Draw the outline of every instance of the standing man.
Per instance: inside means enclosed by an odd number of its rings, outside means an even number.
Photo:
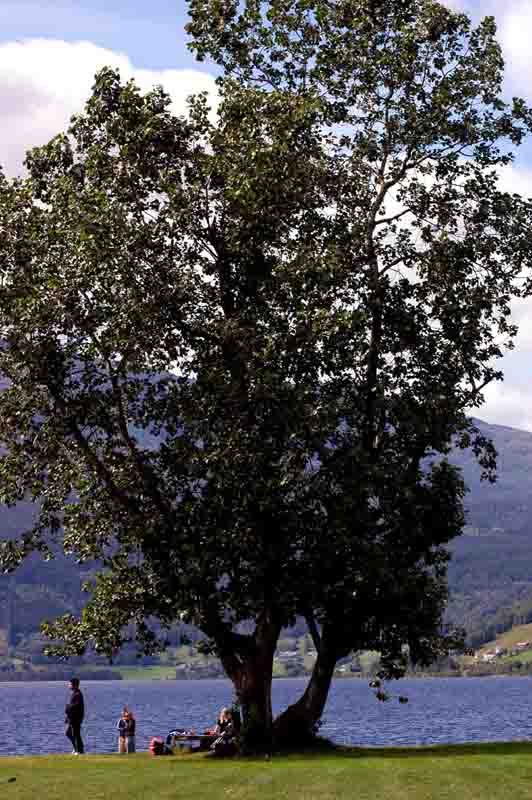
[[[83,742],[81,736],[81,727],[84,716],[84,702],[82,693],[79,688],[79,678],[72,678],[69,685],[71,692],[71,698],[65,709],[65,724],[66,726],[65,733],[72,743],[73,747],[72,754],[78,755],[84,752]]]

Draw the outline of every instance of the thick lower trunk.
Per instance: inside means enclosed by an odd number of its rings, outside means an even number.
[[[280,627],[264,617],[257,625],[254,637],[250,639],[249,644],[240,651],[237,656],[233,653],[220,656],[227,673],[234,685],[242,716],[241,748],[244,753],[270,753],[272,748],[272,728],[273,720],[271,698],[271,692],[274,655]]]
[[[274,744],[284,747],[296,747],[306,743],[314,737],[317,725],[323,713],[338,657],[346,654],[339,646],[333,630],[324,628],[319,648],[319,653],[311,677],[304,693],[298,701],[289,707],[274,722],[272,716],[271,693],[274,654],[281,628],[266,611],[257,623],[254,635],[233,634],[220,642],[219,652],[225,671],[233,683],[242,714],[241,750],[245,753],[270,753]]]
[[[272,746],[272,727],[273,719],[271,699],[271,692],[273,661],[273,653],[271,660],[253,659],[248,662],[235,683],[235,687],[242,714],[242,748],[244,752],[271,752]]]
[[[275,721],[273,727],[273,735],[276,743],[283,747],[290,747],[307,744],[315,737],[317,725],[323,714],[337,659],[336,653],[323,648],[317,658],[311,677],[304,693],[297,702],[287,708]]]

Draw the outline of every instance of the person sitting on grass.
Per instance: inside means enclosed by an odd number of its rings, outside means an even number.
[[[211,745],[218,737],[221,734],[224,714],[227,710],[225,707],[220,710],[216,724],[209,728],[206,728],[203,732],[203,737],[200,742],[200,750],[210,750]]]
[[[218,725],[219,734],[210,747],[210,751],[213,756],[221,757],[234,755],[237,751],[237,739],[239,731],[239,727],[238,723],[230,709],[224,708],[221,713]]]
[[[220,736],[227,724],[226,720],[226,716],[229,710],[225,707],[220,710],[216,724],[213,726],[204,730],[202,739],[200,745],[200,750],[209,750],[214,741]]]

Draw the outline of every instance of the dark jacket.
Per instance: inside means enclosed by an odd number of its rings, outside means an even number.
[[[233,739],[237,732],[235,728],[234,720],[230,719],[229,720],[225,720],[218,725],[219,731],[221,737],[227,740]]]
[[[84,716],[84,702],[82,692],[78,689],[73,689],[70,700],[65,709],[66,720],[70,723],[79,725],[82,723]]]

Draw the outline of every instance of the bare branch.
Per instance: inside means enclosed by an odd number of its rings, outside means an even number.
[[[306,622],[315,648],[317,653],[319,654],[321,650],[321,637],[312,609],[307,609],[304,614],[304,618]]]

